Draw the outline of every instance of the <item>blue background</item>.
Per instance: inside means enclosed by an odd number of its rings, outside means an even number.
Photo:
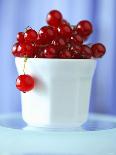
[[[116,43],[115,45],[116,37],[116,1],[114,0],[54,0],[0,0],[0,113],[18,111],[22,110],[21,109],[20,93],[15,87],[15,80],[17,76],[17,73],[15,65],[14,58],[11,54],[11,48],[16,39],[16,34],[20,31],[24,31],[24,27],[30,26],[38,31],[41,26],[46,25],[45,20],[46,14],[52,9],[59,9],[63,13],[64,17],[72,24],[77,24],[78,20],[86,19],[92,21],[94,28],[94,32],[88,41],[91,42],[101,42],[105,44],[107,49],[107,53],[102,59],[98,60],[97,66],[93,82],[92,90],[90,111],[105,113],[110,114],[116,114],[116,104],[115,106],[116,98],[116,74],[115,70],[116,62]]]

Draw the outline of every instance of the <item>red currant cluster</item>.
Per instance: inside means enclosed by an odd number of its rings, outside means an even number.
[[[37,32],[31,28],[27,28],[25,32],[19,32],[17,35],[17,41],[14,45],[12,50],[12,54],[17,57],[38,58],[49,58],[78,59],[84,59],[97,58],[102,57],[105,53],[106,50],[104,45],[100,43],[93,44],[89,45],[84,44],[84,42],[89,36],[92,32],[93,30],[92,25],[89,21],[85,20],[80,21],[77,25],[72,26],[65,20],[60,12],[56,10],[51,10],[48,14],[46,19],[49,26],[45,26],[40,29],[39,32]]]

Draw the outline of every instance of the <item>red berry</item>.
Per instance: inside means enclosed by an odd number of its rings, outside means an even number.
[[[72,57],[71,52],[67,49],[62,50],[64,51],[60,51],[59,56],[59,58],[68,59],[70,59]]]
[[[69,39],[66,44],[66,48],[70,50],[71,50],[72,44]]]
[[[37,58],[44,58],[45,57],[44,54],[44,48],[46,47],[38,47],[37,51],[36,52],[34,57]]]
[[[47,44],[51,42],[55,37],[56,36],[56,32],[55,29],[49,26],[46,26],[42,27],[39,31],[39,38],[38,38],[42,44]]]
[[[31,44],[26,44],[26,57],[30,58],[34,57],[35,47]]]
[[[95,44],[91,47],[92,51],[92,53],[93,57],[97,58],[101,57],[105,54],[106,50],[105,46],[104,45],[100,43],[97,43]]]
[[[74,34],[76,35],[71,36],[71,43],[75,44],[80,45],[83,43],[83,38],[78,34]]]
[[[40,51],[39,55],[37,56],[40,58],[45,58],[44,51]]]
[[[17,35],[17,41],[19,41],[21,43],[25,42],[24,41],[24,33],[23,32],[19,32]]]
[[[81,57],[81,53],[82,47],[79,45],[72,45],[70,48],[70,50],[72,54],[72,58],[76,59],[80,59]]]
[[[66,46],[66,43],[64,39],[63,38],[59,38],[57,39],[52,41],[52,43],[58,51],[59,50],[60,50]]]
[[[57,27],[59,26],[62,20],[62,14],[57,10],[53,10],[49,12],[46,19],[48,24],[48,25],[52,26]]]
[[[78,34],[77,33],[76,25],[73,25],[72,28],[72,34],[74,35]]]
[[[90,36],[82,36],[84,41],[86,41],[89,37]]]
[[[12,54],[16,57],[20,57],[20,54],[17,50],[17,49],[19,45],[18,41],[17,43],[14,44],[12,50]]]
[[[77,51],[73,50],[75,51],[71,51],[72,54],[72,58],[75,59],[81,59],[81,53]]]
[[[62,36],[64,38],[69,38],[71,36],[72,32],[72,30],[70,26],[65,24],[63,24],[59,26],[58,31],[61,37]]]
[[[20,53],[20,57],[24,57],[26,54],[26,50],[25,52],[26,46],[25,45],[27,44],[23,43],[20,43],[18,47],[17,48],[17,52]]]
[[[86,45],[82,45],[81,48],[81,54],[84,59],[90,59],[92,56],[92,52],[91,48]]]
[[[34,55],[34,58],[39,58],[40,56],[40,52],[39,51],[35,53],[37,54]]]
[[[23,56],[29,57],[33,57],[34,53],[34,46],[30,43],[22,43],[21,45],[20,43],[17,49],[17,50],[20,54],[20,57],[25,57]]]
[[[44,56],[47,58],[52,58],[56,57],[57,54],[56,51],[55,47],[52,45],[47,45],[49,46],[45,47],[44,52]]]
[[[43,40],[41,39],[40,38],[38,33],[37,41],[35,42],[37,46],[43,46],[45,44]]]
[[[73,44],[70,48],[71,51],[76,51],[81,53],[82,47],[79,45],[75,45]]]
[[[39,47],[36,43],[31,46],[33,46],[33,50],[36,55],[37,50],[38,52]]]
[[[61,24],[62,26],[62,24],[71,25],[64,19],[62,19]]]
[[[25,32],[24,37],[26,42],[32,43],[36,41],[37,40],[37,36],[38,36],[36,31],[32,29],[29,29]]]
[[[33,55],[34,58],[38,58],[40,53],[40,49],[39,51],[38,47],[34,53],[34,57]]]
[[[26,92],[31,91],[34,87],[34,79],[29,75],[26,74],[18,76],[18,78],[16,80],[16,85],[17,89],[19,89],[21,91]]]
[[[78,34],[79,34],[83,37],[85,38],[85,37],[89,36],[92,32],[93,30],[91,22],[86,20],[81,20],[83,21],[80,21],[77,25],[76,29]]]
[[[59,38],[58,41],[59,45],[61,48],[65,46],[66,44],[65,40],[63,38]]]

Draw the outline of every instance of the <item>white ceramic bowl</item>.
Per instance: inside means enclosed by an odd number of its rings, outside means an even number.
[[[94,72],[96,64],[96,60],[92,59],[55,59],[33,58],[28,58],[26,65],[26,74],[32,75],[36,79],[36,83],[35,87],[32,91],[25,93],[21,93],[22,105],[22,112],[23,118],[27,124],[33,126],[37,127],[60,128],[73,128],[81,126],[87,119],[89,107],[89,103],[91,87],[92,79]],[[24,58],[16,58],[16,65],[19,75],[24,73],[23,72]]]

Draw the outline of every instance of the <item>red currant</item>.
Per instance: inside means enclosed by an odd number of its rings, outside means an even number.
[[[26,57],[30,58],[34,57],[34,53],[36,48],[35,47],[34,45],[28,43],[28,45],[27,43],[25,49],[26,47]]]
[[[14,44],[12,50],[12,54],[17,57],[20,57],[20,54],[17,50],[17,49],[19,45],[18,41],[17,43]]]
[[[64,49],[64,50],[59,52],[59,58],[68,59],[70,59],[72,57],[71,53],[68,49]]]
[[[21,45],[20,43],[17,49],[17,50],[20,54],[21,57],[25,57],[23,56],[29,57],[33,57],[34,51],[34,46],[30,43],[22,43]]]
[[[73,50],[72,52],[71,50],[72,56],[72,58],[75,59],[80,59],[81,57],[81,53],[77,51]]]
[[[91,47],[92,51],[92,53],[93,57],[97,58],[101,57],[105,54],[106,50],[105,46],[104,45],[100,43],[97,43],[95,44]]]
[[[81,57],[81,51],[82,49],[80,45],[74,45],[74,44],[69,48],[72,54],[72,58],[76,59],[80,59]]]
[[[72,32],[72,30],[70,26],[65,24],[61,24],[63,25],[60,25],[58,29],[60,36],[62,36],[64,38],[69,38],[71,36]]]
[[[85,38],[85,37],[89,36],[92,32],[93,30],[91,22],[86,20],[81,20],[83,21],[80,21],[77,25],[76,29],[78,34],[79,34],[83,37]]]
[[[80,45],[73,45],[75,44],[71,45],[71,47],[69,48],[72,52],[73,51],[81,52],[82,48]]]
[[[62,20],[62,14],[57,10],[53,10],[49,12],[46,19],[48,24],[48,25],[52,26],[57,27],[59,26]]]
[[[66,44],[65,40],[63,38],[59,38],[58,41],[59,45],[61,48],[65,46]]]
[[[52,41],[52,43],[58,51],[59,50],[60,50],[66,46],[66,43],[64,39],[63,38],[59,38],[57,39]]]
[[[56,51],[55,47],[52,45],[47,45],[49,46],[45,47],[44,52],[44,56],[47,58],[52,58],[56,57],[57,54]]]
[[[72,44],[69,39],[66,43],[66,48],[70,50],[71,50]]]
[[[35,84],[34,79],[29,75],[26,74],[18,76],[18,78],[16,80],[16,85],[17,89],[18,89],[23,92],[27,92],[32,90],[34,87],[34,82]]]
[[[37,58],[44,58],[45,57],[44,54],[44,48],[46,47],[40,47],[38,46],[37,50],[34,57]]]
[[[41,40],[38,33],[37,41],[35,42],[37,46],[43,46],[45,44],[42,39]]]
[[[36,43],[31,46],[33,46],[33,50],[36,55],[37,50],[38,52],[39,47]]]
[[[37,36],[38,36],[36,31],[32,29],[29,29],[25,32],[24,37],[26,42],[32,43],[36,41],[37,40]]]
[[[39,55],[37,56],[40,58],[45,58],[44,51],[40,51]]]
[[[85,41],[90,37],[87,36],[82,36],[84,41]]]
[[[55,37],[56,36],[56,32],[55,29],[49,26],[46,26],[42,27],[39,31],[39,38],[38,38],[42,44],[47,44],[51,42]]]
[[[74,34],[76,35],[71,36],[71,43],[75,44],[80,45],[83,43],[83,38],[78,34]]]
[[[90,59],[92,56],[92,52],[91,48],[86,45],[82,45],[81,48],[81,54],[84,59]]]
[[[20,53],[20,57],[24,57],[26,54],[25,47],[25,43],[20,43],[18,47],[17,48],[17,52]]]
[[[72,34],[74,35],[78,34],[77,33],[76,25],[73,25],[72,28]]]
[[[24,33],[23,32],[19,32],[17,35],[17,41],[21,42],[20,43],[24,42]]]
[[[71,25],[68,23],[69,22],[64,19],[62,19],[61,24],[62,26],[62,24]]]

